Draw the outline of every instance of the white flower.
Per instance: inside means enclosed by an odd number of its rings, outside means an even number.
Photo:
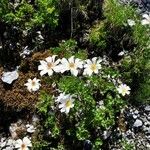
[[[142,25],[150,25],[150,15],[146,14],[143,14],[143,18],[145,18],[141,21]]]
[[[7,146],[10,146],[14,145],[15,140],[11,139],[8,139],[7,144]]]
[[[130,19],[128,19],[127,22],[129,26],[134,26],[135,25],[135,21]]]
[[[83,75],[87,75],[91,76],[92,74],[93,73],[98,74],[98,73],[101,68],[101,64],[99,64],[103,61],[102,60],[97,58],[98,57],[94,57],[93,59],[92,57],[92,61],[88,59],[87,61],[86,59],[86,64],[84,66],[85,69],[84,70]]]
[[[71,107],[72,109],[74,106],[73,101],[74,103],[74,98],[73,100],[72,95],[69,94],[65,95],[65,93],[61,93],[55,101],[60,103],[59,106],[59,107],[61,110],[59,111],[64,112],[67,114],[69,113]]]
[[[14,147],[12,146],[8,146],[5,148],[1,150],[14,150]]]
[[[26,125],[27,131],[27,132],[31,133],[35,132],[35,128],[36,129],[33,125],[28,124]]]
[[[131,91],[130,87],[125,84],[120,84],[118,88],[117,87],[118,92],[124,96],[127,94],[128,96],[130,93],[130,89]]]
[[[23,140],[19,139],[15,142],[15,148],[17,148],[19,150],[29,150],[28,146],[29,147],[33,147],[32,146],[31,140],[27,137],[24,137]]]
[[[13,150],[14,148],[15,142],[16,141],[12,139],[8,139],[5,149],[2,150]]]
[[[28,82],[24,85],[28,87],[27,88],[30,92],[39,90],[39,89],[41,85],[39,82],[40,82],[40,80],[36,78],[35,77],[32,81],[32,79],[28,79]]]
[[[60,93],[60,94],[55,101],[56,102],[62,102],[60,101],[66,97],[66,94],[64,93]]]
[[[73,74],[75,76],[77,76],[79,72],[79,70],[77,69],[81,68],[79,69],[83,68],[83,61],[79,60],[81,59],[76,58],[75,59],[73,55],[72,57],[71,57],[67,60],[66,58],[62,58],[61,63],[62,64],[58,66],[57,71],[58,72],[64,73],[66,71],[70,71],[72,75]]]
[[[56,54],[55,56],[54,54],[51,58],[51,56],[46,58],[45,60],[47,61],[42,60],[41,62],[40,60],[40,65],[38,66],[38,70],[40,70],[40,75],[43,76],[43,75],[48,73],[49,76],[53,75],[53,73],[55,70],[57,65],[59,64],[60,60],[61,59],[59,59],[55,61]]]

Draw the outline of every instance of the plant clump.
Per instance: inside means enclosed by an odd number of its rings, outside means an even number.
[[[6,25],[6,31],[2,32],[2,51],[1,56],[12,55],[12,59],[4,57],[2,61],[2,67],[0,69],[0,76],[2,77],[0,81],[0,95],[1,107],[0,111],[5,112],[5,108],[14,112],[17,117],[11,122],[9,117],[6,127],[11,136],[0,141],[0,148],[5,149],[11,138],[10,146],[16,149],[27,149],[31,148],[37,150],[45,149],[56,150],[89,149],[100,150],[112,149],[116,145],[121,145],[123,149],[133,149],[139,146],[134,143],[129,142],[130,135],[136,137],[137,133],[147,133],[144,131],[149,131],[148,124],[149,113],[150,109],[149,105],[145,107],[142,113],[138,111],[141,107],[129,110],[134,104],[139,105],[149,103],[149,74],[150,68],[149,57],[150,41],[149,14],[138,15],[134,8],[129,5],[123,5],[116,0],[97,1],[91,0],[90,1],[84,0],[82,3],[78,0],[71,1],[67,0],[54,0],[16,1],[11,2],[2,0],[1,4],[3,9],[0,9],[1,22]],[[18,120],[19,113],[29,116],[23,120]],[[147,114],[145,123],[143,118],[139,118],[141,114]],[[7,122],[4,116],[0,122],[4,124]],[[19,38],[10,38],[13,35]],[[67,15],[63,17],[66,11]]]

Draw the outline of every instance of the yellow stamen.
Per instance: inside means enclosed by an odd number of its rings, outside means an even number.
[[[76,67],[75,66],[75,64],[73,63],[69,63],[69,67],[72,68]]]
[[[35,81],[32,81],[32,86],[35,86],[36,82],[35,84]]]
[[[50,70],[53,66],[53,64],[51,63],[47,63],[48,70],[49,68]]]
[[[122,93],[124,93],[124,95],[127,91],[124,87],[122,90]]]
[[[68,100],[66,102],[66,107],[70,107],[71,106],[71,102],[72,101]]]
[[[21,147],[22,150],[25,150],[26,149],[26,145],[24,144],[22,144]]]
[[[92,64],[91,66],[91,70],[94,71],[96,70],[96,64]]]

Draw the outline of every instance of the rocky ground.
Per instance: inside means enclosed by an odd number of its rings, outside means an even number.
[[[150,0],[118,0],[122,3],[125,4],[129,4],[134,5],[137,9],[137,11],[141,13],[150,12]]]
[[[118,127],[114,132],[109,138],[113,140],[114,136],[119,139],[118,141],[114,141],[115,143],[110,146],[110,149],[115,150],[125,150],[128,148],[123,147],[125,144],[122,144],[119,138],[121,137],[125,140],[127,145],[132,145],[132,149],[135,150],[149,150],[150,148],[150,105],[146,105],[148,106],[142,106],[139,108],[137,108],[132,106],[128,106],[123,110],[122,111],[120,116],[118,119]],[[122,147],[121,149],[121,145],[122,145]]]

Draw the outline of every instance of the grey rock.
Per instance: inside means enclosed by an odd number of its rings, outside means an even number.
[[[147,131],[147,127],[144,125],[143,127],[143,131],[147,132],[145,131]]]
[[[84,146],[83,150],[92,150],[92,146],[93,148],[92,143],[90,140],[85,140],[84,142]]]
[[[150,0],[118,0],[121,2],[119,3],[125,4],[129,4],[135,6],[137,9],[137,11],[142,13],[145,12],[150,12]]]
[[[145,111],[150,111],[150,105],[149,105],[145,107]]]
[[[150,127],[148,128],[147,129],[147,133],[150,134]]]
[[[135,109],[134,114],[139,114],[139,112],[140,111],[136,110]]]
[[[106,139],[110,136],[111,132],[107,131],[104,131],[103,135],[104,139]]]
[[[140,127],[144,124],[143,123],[141,120],[137,119],[134,123],[134,125],[132,126],[136,127]]]
[[[133,115],[133,118],[136,119],[137,119],[137,115]]]
[[[147,121],[145,122],[144,123],[145,126],[149,125],[149,122]]]
[[[150,116],[147,116],[147,118],[150,122]]]
[[[140,118],[143,122],[147,122],[147,121],[146,117],[142,117]]]

